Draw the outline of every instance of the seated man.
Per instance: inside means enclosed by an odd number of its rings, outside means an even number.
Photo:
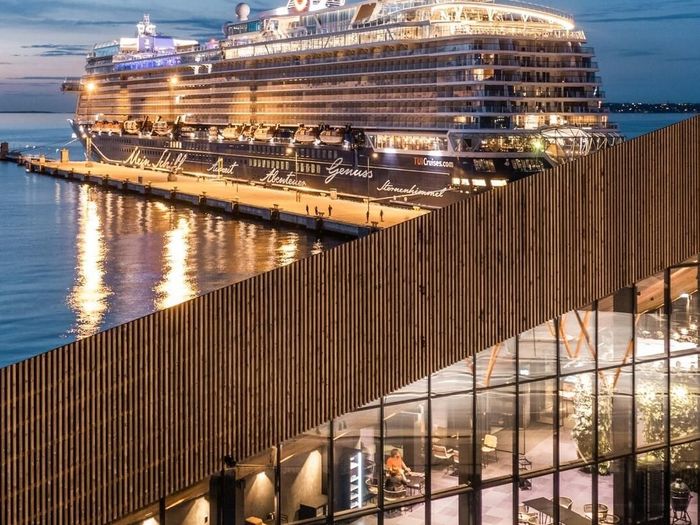
[[[390,467],[388,473],[388,477],[386,478],[384,486],[385,490],[391,491],[395,492],[401,490],[406,484],[405,478],[403,477],[399,468],[395,467]]]
[[[399,475],[403,482],[407,481],[406,475],[411,475],[411,469],[405,464],[403,460],[400,451],[394,447],[391,451],[389,456],[386,461],[386,466],[390,473],[392,469],[397,469]]]

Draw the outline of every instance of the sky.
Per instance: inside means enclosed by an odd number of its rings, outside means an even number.
[[[60,82],[67,76],[80,76],[83,70],[85,54],[95,42],[104,42],[123,36],[132,36],[143,13],[149,13],[159,32],[182,38],[194,38],[201,41],[220,36],[223,22],[234,19],[235,1],[147,0],[1,0],[2,16],[0,20],[0,111],[73,111],[75,103],[75,95],[59,93]],[[583,29],[596,52],[607,100],[613,102],[700,102],[700,0],[535,0],[542,4],[574,14],[579,29]],[[254,12],[280,6],[285,0],[249,0]]]

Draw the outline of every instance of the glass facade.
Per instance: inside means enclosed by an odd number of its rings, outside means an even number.
[[[697,267],[691,264],[671,269],[579,310],[572,311],[426,377],[358,410],[279,445],[228,470],[235,489],[220,494],[218,509],[231,508],[234,517],[211,522],[257,525],[291,523],[413,524],[426,523],[464,525],[583,523],[660,524],[688,525],[699,522],[698,493],[700,466],[700,352],[697,329],[700,316]],[[686,485],[690,498],[674,489]]]

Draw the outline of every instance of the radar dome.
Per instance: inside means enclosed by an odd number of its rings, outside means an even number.
[[[248,16],[250,15],[251,10],[250,6],[246,3],[238,3],[235,9],[235,12],[238,17],[240,21],[244,21],[248,20]]]

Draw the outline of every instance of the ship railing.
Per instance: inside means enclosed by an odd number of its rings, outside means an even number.
[[[518,0],[489,0],[481,2],[486,5],[491,4],[509,7],[513,7],[537,11],[548,15],[555,16],[573,22],[573,16],[568,13],[535,3],[525,2]],[[385,12],[390,13],[416,8],[441,4],[446,3],[454,3],[454,0],[406,0],[408,1],[396,2],[389,4],[385,7]]]

